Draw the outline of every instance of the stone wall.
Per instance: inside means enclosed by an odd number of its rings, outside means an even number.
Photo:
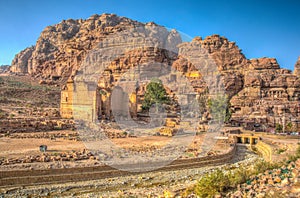
[[[272,162],[272,155],[274,154],[273,149],[270,145],[262,141],[259,141],[255,146],[256,150],[257,148],[258,153],[260,153],[266,161]]]

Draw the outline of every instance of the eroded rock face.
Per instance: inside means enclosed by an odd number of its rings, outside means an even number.
[[[294,74],[299,77],[300,75],[300,55],[295,65]]]
[[[227,38],[216,35],[206,37],[203,41],[200,41],[203,48],[207,50],[212,59],[216,64],[219,71],[227,94],[229,98],[230,98],[241,90],[243,86],[243,71],[248,68],[248,64],[249,62],[241,52],[241,51],[235,43],[236,42],[230,42]]]
[[[82,60],[90,49],[92,49],[97,43],[110,34],[121,30],[125,28],[128,28],[141,25],[141,23],[125,18],[119,17],[112,14],[103,14],[102,16],[94,15],[86,20],[71,20],[73,19],[64,20],[58,24],[46,27],[41,34],[34,47],[26,49],[18,54],[13,61],[11,71],[17,73],[29,73],[31,76],[45,80],[60,80],[64,82],[77,70]]]
[[[0,68],[0,75],[2,73],[6,73],[10,71],[10,65],[1,65]]]
[[[230,100],[232,112],[232,119],[247,126],[249,129],[253,129],[255,123],[259,123],[262,131],[269,127],[274,127],[277,122],[281,124],[292,122],[298,129],[297,121],[300,117],[300,107],[299,103],[300,97],[300,58],[296,64],[294,73],[286,69],[281,69],[275,58],[247,59],[236,44],[223,37],[216,35],[209,36],[204,39],[197,37],[191,42],[178,45],[181,41],[176,31],[154,31],[150,28],[158,25],[151,23],[145,24],[111,14],[93,15],[86,20],[65,20],[58,24],[45,28],[35,46],[26,49],[16,56],[12,64],[11,72],[27,73],[36,78],[40,78],[46,83],[65,84],[68,79],[76,74],[87,54],[105,39],[118,32],[136,27],[145,28],[145,33],[142,37],[150,36],[155,39],[159,33],[161,39],[167,41],[165,47],[169,49],[174,49],[178,47],[178,54],[174,57],[168,57],[161,49],[145,48],[141,51],[129,51],[121,57],[113,61],[108,67],[107,74],[103,74],[101,88],[111,88],[114,81],[130,68],[152,60],[156,62],[170,65],[189,79],[196,92],[205,93],[208,85],[193,63],[183,55],[195,54],[200,53],[192,50],[192,46],[199,45],[204,52],[201,56],[211,59],[219,74],[217,81],[223,84],[225,92]],[[72,100],[66,102],[71,104]]]
[[[25,49],[15,56],[14,60],[12,61],[12,65],[10,69],[11,72],[25,74],[29,72],[28,67],[29,69],[30,65],[29,61],[31,60],[33,51],[35,50],[35,47],[33,46]]]
[[[299,87],[299,78],[292,74],[291,70],[281,69],[275,59],[265,58],[251,60],[248,69],[244,69],[244,86],[242,90],[231,98],[231,103],[234,109],[233,118],[239,120],[248,120],[249,123],[258,123],[262,126],[257,130],[264,130],[269,127],[275,127],[276,123],[284,125],[290,122],[294,123],[294,130],[298,127],[295,121],[299,118]],[[254,130],[253,124],[247,127]]]

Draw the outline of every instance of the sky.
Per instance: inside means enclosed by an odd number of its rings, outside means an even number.
[[[235,41],[247,58],[274,57],[277,59],[281,67],[293,70],[295,64],[300,54],[300,1],[296,0],[195,0],[82,0],[0,0],[0,65],[5,64],[10,64],[16,53],[34,44],[45,27],[49,25],[54,25],[64,19],[85,19],[94,14],[111,13],[126,17],[142,22],[148,22],[153,21],[158,24],[172,29],[176,29],[192,37],[199,36],[204,37],[214,34],[218,34],[227,37],[230,41]]]

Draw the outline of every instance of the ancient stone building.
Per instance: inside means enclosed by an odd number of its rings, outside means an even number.
[[[73,90],[74,92],[73,80],[69,79],[71,80],[68,80],[66,85],[62,87],[61,96],[60,112],[62,117],[65,118],[69,119],[73,118]]]

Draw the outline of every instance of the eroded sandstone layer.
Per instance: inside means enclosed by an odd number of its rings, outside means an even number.
[[[298,122],[300,115],[300,58],[296,64],[294,72],[286,69],[282,69],[274,58],[247,59],[236,44],[219,35],[212,35],[204,39],[197,37],[191,42],[177,45],[179,53],[175,56],[169,56],[162,50],[151,48],[130,51],[111,63],[103,75],[98,86],[109,93],[110,89],[123,73],[144,62],[151,61],[170,64],[175,69],[188,78],[200,98],[206,94],[207,83],[203,80],[201,75],[196,68],[182,53],[194,45],[199,45],[206,50],[208,56],[213,59],[222,80],[226,94],[230,101],[231,125],[244,125],[247,129],[266,130],[275,128],[276,124],[283,125],[283,130],[295,131],[300,129]],[[102,15],[94,15],[85,20],[65,20],[58,24],[46,27],[41,34],[35,46],[26,49],[17,54],[12,63],[10,71],[14,73],[28,74],[44,83],[63,85],[61,108],[62,117],[72,118],[72,79],[89,52],[105,39],[118,32],[135,27],[150,28],[157,25],[153,23],[144,24],[124,17],[119,17],[113,14],[104,14]],[[159,33],[167,40],[177,44],[181,42],[176,31],[165,31]],[[101,114],[110,114],[106,96],[100,96],[103,97]],[[206,108],[203,112],[202,121],[206,122],[210,118]],[[142,98],[143,91],[138,90],[136,94]],[[137,95],[131,102],[138,103],[139,99]],[[155,37],[153,32],[147,31],[151,34]],[[68,86],[63,86],[68,82]]]

